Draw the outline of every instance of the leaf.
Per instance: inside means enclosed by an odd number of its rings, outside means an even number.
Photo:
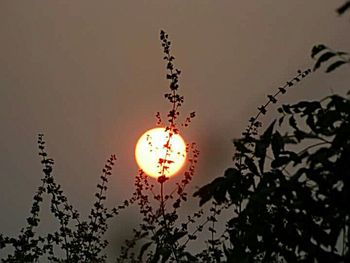
[[[327,109],[331,109],[333,107],[338,111],[341,113],[347,114],[350,113],[350,100],[345,99],[337,95],[330,96],[331,100],[327,106]]]
[[[211,199],[213,196],[219,203],[225,201],[226,190],[222,192],[222,190],[226,189],[231,185],[227,184],[228,180],[224,177],[219,177],[217,178],[216,178],[210,183],[202,187],[193,194],[194,197],[198,196],[200,198],[200,202],[199,205],[201,206]],[[227,172],[225,172],[225,176],[227,176]]]
[[[327,73],[331,72],[337,68],[344,64],[349,63],[349,62],[342,60],[340,60],[332,64],[327,68],[325,72]]]
[[[277,101],[277,100],[273,95],[269,95],[267,96],[269,100],[270,101],[273,103],[276,103]]]
[[[290,105],[284,104],[282,106],[283,111],[288,114],[291,114],[290,107]]]
[[[302,101],[298,103],[291,106],[293,108],[294,112],[298,111],[302,111],[303,113],[302,117],[303,116],[308,115],[311,113],[315,112],[316,110],[321,108],[321,106],[320,102],[316,101]]]
[[[315,64],[313,69],[314,71],[318,69],[321,65],[323,63],[327,61],[331,58],[335,56],[336,54],[333,52],[329,51],[325,53],[320,56]]]
[[[245,144],[240,140],[234,140],[233,142],[235,147],[237,151],[243,154],[246,153],[251,153],[251,150],[247,148]]]
[[[187,232],[185,231],[175,231],[175,233],[170,237],[169,241],[171,241],[168,243],[174,243],[176,242],[187,234]]]
[[[252,173],[256,175],[260,175],[259,174],[258,170],[254,162],[251,158],[247,157],[245,157],[245,165],[247,165],[247,166]]]
[[[310,114],[310,116],[309,114],[306,120],[306,123],[314,133],[318,133],[317,126],[316,128],[314,116]]]
[[[255,149],[254,153],[256,157],[260,158],[264,156],[266,154],[266,150],[268,146],[262,141],[260,140],[255,143]]]
[[[283,116],[279,118],[278,122],[279,126],[281,126],[284,120],[284,116]]]
[[[232,254],[232,250],[226,247],[225,243],[223,243],[223,247],[224,253],[227,259],[228,257],[229,259],[231,252]]]
[[[235,179],[241,175],[239,171],[237,169],[233,168],[229,168],[225,170],[224,177],[228,179],[232,182],[236,181],[237,180]]]
[[[207,202],[212,198],[212,194],[211,192],[213,188],[212,185],[213,182],[212,182],[208,184],[203,186],[195,192],[194,191],[193,197],[199,196],[198,197],[200,198],[199,205],[201,206]]]
[[[279,91],[283,94],[287,93],[286,92],[286,89],[282,87],[279,87]]]
[[[139,257],[138,256],[139,260],[143,260],[142,259],[144,253],[149,247],[153,242],[148,242],[143,245],[142,246],[140,250]]]
[[[197,259],[198,258],[192,255],[188,252],[184,252],[183,254],[186,258],[188,262],[198,262]]]
[[[337,121],[341,121],[342,119],[342,117],[339,111],[335,110],[329,110],[324,113],[321,114],[318,118],[316,125],[320,127],[321,130],[325,133],[331,132],[334,131],[334,126]]]
[[[272,138],[271,143],[272,150],[275,158],[277,158],[282,150],[283,150],[284,146],[284,142],[282,137],[278,131],[277,131],[273,134]]]
[[[295,137],[298,141],[299,142],[305,139],[306,138],[306,134],[305,132],[300,130],[296,130],[294,133]]]
[[[327,49],[327,47],[325,45],[321,44],[317,45],[315,45],[312,49],[311,53],[311,57],[313,58],[321,51],[325,49]]]
[[[227,202],[226,195],[228,188],[230,188],[230,184],[226,183],[229,181],[225,180],[222,180],[217,186],[213,194],[214,200],[219,204],[223,204],[226,200]]]
[[[298,130],[297,123],[293,115],[291,115],[289,119],[289,125],[295,129]]]
[[[160,254],[161,252],[162,257],[162,261],[160,262],[165,263],[166,263],[171,255],[171,250],[167,248],[162,248]]]
[[[265,163],[266,151],[269,145],[270,145],[272,133],[273,131],[274,125],[276,121],[273,121],[263,134],[260,140],[256,142],[255,147],[255,155],[258,157],[260,157],[259,162],[259,168],[261,173],[263,173],[264,163]]]
[[[336,12],[340,15],[344,14],[347,10],[348,11],[349,8],[350,10],[350,1],[347,1],[347,2],[343,4],[343,5],[336,9]]]
[[[336,133],[334,138],[332,142],[332,147],[336,148],[337,149],[341,147],[344,147],[344,143],[348,141],[349,141],[350,131],[350,125],[345,123],[343,123],[341,125],[338,129],[337,133]]]
[[[263,140],[269,143],[270,143],[271,137],[273,131],[274,125],[276,121],[274,120],[266,130],[263,134],[262,136]]]
[[[264,115],[265,115],[267,111],[265,106],[263,105],[259,107],[258,106],[258,110]]]

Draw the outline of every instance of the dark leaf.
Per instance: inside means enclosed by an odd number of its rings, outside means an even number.
[[[320,56],[315,64],[313,69],[314,71],[318,69],[321,65],[321,64],[325,62],[336,55],[334,52],[329,51],[325,53]]]
[[[240,140],[234,140],[233,142],[235,147],[237,151],[243,154],[246,153],[250,153],[251,151],[251,150],[247,148],[245,144]]]
[[[278,131],[277,131],[273,134],[272,138],[271,143],[272,150],[275,158],[277,158],[282,150],[284,149],[284,141],[282,137]]]
[[[339,15],[342,15],[343,14],[350,9],[350,1],[348,1],[345,3],[336,10]]]
[[[276,121],[273,121],[263,134],[260,140],[256,142],[255,147],[255,154],[258,158],[259,156],[259,168],[261,173],[263,173],[264,163],[265,163],[266,151],[268,147],[270,144],[274,125]]]
[[[327,47],[325,45],[321,44],[317,45],[312,48],[311,54],[312,59],[313,58],[321,51],[325,49],[327,49]]]
[[[295,119],[293,115],[291,117],[290,115],[289,121],[289,125],[295,129],[298,130],[297,124]]]
[[[254,162],[251,158],[247,157],[245,157],[245,163],[249,169],[253,174],[258,175],[259,173],[257,168]]]
[[[277,121],[273,121],[263,134],[261,137],[266,143],[267,141],[269,145],[271,138],[271,137],[275,123]]]
[[[262,141],[260,140],[255,143],[255,149],[254,153],[256,157],[260,158],[264,156],[265,156],[267,147],[269,146],[267,145]]]
[[[226,193],[220,193],[220,191],[225,185],[227,181],[224,177],[219,177],[215,179],[210,183],[202,187],[193,194],[194,197],[198,196],[200,198],[200,202],[199,205],[201,206],[211,199],[215,194],[218,199],[223,199]],[[220,200],[223,201],[225,200]]]
[[[270,100],[272,103],[276,103],[277,101],[277,99],[272,95],[268,95],[269,102]]]
[[[161,252],[162,257],[162,261],[160,262],[165,263],[168,261],[168,260],[171,254],[171,250],[167,248],[162,248],[160,254]]]
[[[282,104],[282,109],[285,113],[290,114],[292,113],[290,109],[290,105],[288,105],[284,104],[283,106]]]
[[[284,116],[283,116],[279,118],[278,121],[279,126],[281,126],[284,120]]]
[[[345,147],[348,143],[349,145],[350,137],[350,125],[345,123],[343,123],[339,128],[333,140],[332,145],[333,147],[337,149],[341,147]]]
[[[149,247],[153,242],[148,242],[143,245],[142,246],[140,250],[139,256],[139,260],[143,260],[142,259],[144,253]]]
[[[176,232],[175,230],[175,232],[172,236],[170,241],[171,243],[175,243],[176,242],[187,234],[187,232],[186,231],[182,231]]]
[[[265,115],[267,111],[266,112],[266,108],[263,104],[262,106],[258,107],[258,110],[264,115]]]
[[[332,64],[326,69],[326,73],[332,72],[334,70],[340,66],[344,64],[349,63],[349,62],[342,60],[340,60]]]
[[[283,94],[287,93],[286,92],[286,89],[282,87],[279,87],[279,91]]]

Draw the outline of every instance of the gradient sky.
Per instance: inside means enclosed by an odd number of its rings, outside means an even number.
[[[88,212],[103,164],[110,154],[117,153],[118,161],[109,184],[108,203],[112,205],[130,196],[133,190],[133,177],[138,172],[134,159],[134,146],[139,136],[146,130],[155,126],[155,111],[166,113],[169,108],[162,95],[169,90],[158,33],[162,28],[169,33],[177,66],[182,70],[179,90],[185,97],[184,115],[195,110],[197,115],[190,128],[182,132],[187,142],[196,141],[201,152],[198,168],[190,191],[223,173],[232,163],[233,147],[231,140],[239,136],[250,116],[256,113],[256,108],[265,101],[266,97],[298,71],[314,65],[309,53],[313,45],[323,43],[340,50],[350,50],[349,27],[349,16],[338,17],[334,10],[345,1],[339,0],[265,0],[210,0],[168,0],[52,1],[23,1],[1,0],[0,5],[0,206],[0,233],[16,234],[28,216],[33,194],[40,182],[41,172],[40,159],[37,153],[36,136],[44,132],[49,154],[55,159],[55,175],[73,205],[84,215]],[[301,99],[318,99],[333,92],[345,94],[349,86],[348,68],[344,67],[331,74],[316,72],[282,98],[282,102],[295,102]],[[108,236],[114,245],[121,235],[127,237],[118,227],[131,223],[137,214],[131,210],[112,222]],[[43,217],[43,231],[52,227],[45,207]],[[270,110],[268,120],[277,116],[274,110]]]

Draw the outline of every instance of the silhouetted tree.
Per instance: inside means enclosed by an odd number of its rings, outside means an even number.
[[[222,240],[226,240],[222,248],[227,262],[350,262],[349,242],[350,208],[349,204],[350,194],[350,98],[337,95],[331,95],[319,101],[301,101],[292,105],[283,105],[278,110],[281,117],[271,123],[262,135],[258,136],[257,128],[262,124],[256,119],[261,114],[265,114],[268,103],[260,107],[258,115],[250,119],[250,124],[240,139],[234,141],[236,152],[234,157],[235,165],[227,169],[222,177],[217,178],[197,191],[194,196],[199,196],[201,205],[213,198],[217,204],[225,204],[231,211],[231,217],[227,222],[226,229]],[[316,59],[314,71],[327,63],[325,72],[330,72],[343,65],[350,63],[349,53],[335,51],[324,45],[313,46],[311,57]],[[350,1],[348,1],[336,11],[341,15],[350,9]],[[287,87],[293,86],[292,81],[279,90],[284,93]],[[268,95],[269,102],[277,102],[276,96]],[[299,75],[293,80],[299,82]]]

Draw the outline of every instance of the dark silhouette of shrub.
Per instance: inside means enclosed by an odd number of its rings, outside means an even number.
[[[237,151],[235,158],[236,162],[234,167],[227,169],[224,176],[201,188],[195,195],[200,195],[202,204],[213,197],[217,203],[228,203],[232,208],[232,218],[228,220],[226,229],[229,240],[230,247],[224,248],[226,258],[228,262],[329,262],[347,262],[349,258],[349,236],[350,211],[348,203],[350,192],[349,176],[350,170],[350,99],[333,94],[321,101],[304,101],[291,105],[283,105],[278,111],[283,115],[278,121],[279,125],[287,124],[288,132],[281,134],[281,127],[277,128],[275,120],[260,137],[252,136],[249,132],[235,142]]]
[[[266,113],[266,107],[271,103],[277,103],[276,95],[268,95],[269,101],[259,108],[258,114],[250,119],[250,124],[240,139],[234,141],[236,152],[234,156],[234,166],[227,169],[222,177],[217,178],[197,191],[194,195],[200,197],[200,206],[211,200],[230,209],[231,217],[227,222],[225,231],[218,243],[223,243],[222,248],[216,248],[224,253],[223,262],[350,262],[349,241],[350,211],[348,203],[350,198],[350,101],[348,97],[332,95],[318,101],[303,101],[290,105],[283,105],[278,110],[281,117],[271,123],[260,137],[257,131],[261,124],[258,120],[259,115]],[[341,66],[350,63],[349,53],[335,51],[324,45],[317,45],[312,48],[311,57],[315,59],[314,71],[328,63],[325,72],[329,73]],[[278,90],[283,93],[311,71],[306,70]],[[350,2],[348,1],[336,11],[341,15],[350,9]]]
[[[124,208],[128,205],[127,202],[117,208],[107,209],[104,204],[106,197],[108,178],[111,174],[113,166],[116,160],[116,156],[112,155],[107,161],[100,177],[101,181],[97,186],[96,199],[87,220],[82,220],[78,212],[70,205],[59,184],[56,183],[53,174],[53,167],[54,163],[53,159],[49,157],[45,149],[45,142],[41,133],[38,138],[39,155],[42,157],[43,173],[42,183],[34,196],[30,215],[27,219],[27,226],[22,229],[20,234],[15,238],[11,238],[0,235],[0,248],[4,248],[7,246],[13,246],[13,253],[2,259],[2,262],[38,262],[39,259],[45,256],[49,262],[100,262],[104,261],[105,257],[102,252],[108,243],[103,237],[103,235],[107,229],[107,220],[118,214],[119,210]],[[51,233],[41,236],[37,235],[36,230],[40,222],[39,214],[44,195],[50,196],[50,211],[57,220],[59,224],[59,229]],[[56,256],[64,253],[64,257]]]

